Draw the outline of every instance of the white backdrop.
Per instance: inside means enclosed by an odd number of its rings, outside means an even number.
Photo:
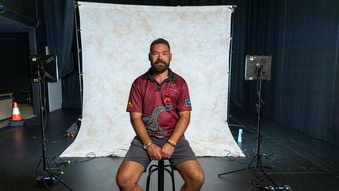
[[[123,5],[81,2],[80,11],[83,64],[83,94],[83,117],[81,127],[77,137],[69,148],[64,151],[60,157],[113,156],[124,156],[135,133],[129,122],[129,116],[126,111],[127,101],[131,84],[134,79],[148,70],[150,66],[148,59],[149,45],[155,39],[161,37],[169,41],[173,55],[171,66],[172,70],[185,78],[189,86],[193,111],[190,125],[186,133],[186,138],[190,141],[191,145],[197,156],[244,156],[231,134],[227,122],[228,69],[231,17],[232,13],[229,6],[172,7]]]

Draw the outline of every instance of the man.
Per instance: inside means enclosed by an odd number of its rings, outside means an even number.
[[[168,159],[175,167],[183,178],[184,182],[181,191],[191,190],[190,191],[200,190],[204,182],[205,177],[202,169],[196,157],[184,135],[190,121],[191,104],[189,94],[188,87],[184,79],[175,73],[169,68],[172,55],[170,51],[170,45],[165,39],[159,38],[151,43],[149,57],[151,68],[144,74],[140,76],[133,82],[130,93],[127,107],[127,111],[130,112],[130,120],[136,134],[136,137],[132,140],[131,145],[121,165],[118,170],[116,180],[121,191],[137,191],[142,190],[138,183],[140,177],[152,160]]]

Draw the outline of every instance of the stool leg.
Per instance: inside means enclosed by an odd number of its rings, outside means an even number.
[[[146,191],[149,191],[150,177],[150,172],[147,177],[146,187]]]
[[[159,162],[158,160],[158,191],[163,191],[164,189],[164,160],[160,160]]]
[[[174,174],[174,170],[172,165],[170,163],[169,165],[165,165],[164,168],[165,171],[167,171],[171,178],[172,184],[172,190],[175,191],[175,185]],[[168,167],[170,168],[167,168]]]
[[[156,171],[158,169],[157,165],[152,165],[150,166],[148,171],[150,171],[148,173],[146,185],[146,191],[149,191],[150,184],[150,180],[151,176],[155,170]],[[153,168],[154,166],[154,170]]]
[[[172,185],[172,190],[175,191],[175,184],[174,175],[174,171],[172,165],[170,166],[171,170],[170,175],[171,175]]]
[[[149,191],[150,183],[151,176],[154,171],[158,171],[158,191],[164,191],[164,171],[167,171],[171,177],[172,183],[172,190],[175,191],[175,187],[174,172],[172,165],[164,165],[164,160],[160,160],[159,162],[158,160],[158,165],[152,165],[149,167],[146,185],[146,191]],[[170,168],[167,168],[168,167]]]

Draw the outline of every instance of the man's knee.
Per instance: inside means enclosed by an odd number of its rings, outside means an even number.
[[[196,176],[195,181],[199,183],[203,184],[205,180],[205,175],[203,171],[199,171]]]
[[[204,184],[205,180],[205,175],[203,171],[199,169],[200,170],[196,170],[195,173],[192,174],[189,181],[190,181],[190,184],[193,184],[195,188],[196,187],[200,187]]]
[[[198,162],[199,161],[193,160],[192,161],[188,161],[177,165],[177,168],[181,174],[184,180],[186,185],[190,187],[196,187],[194,188],[201,187],[204,183],[205,179],[205,175],[202,168]]]
[[[130,184],[131,184],[131,180],[129,176],[128,178],[128,176],[120,167],[119,169],[116,176],[116,182],[118,186],[120,189],[125,187]]]
[[[125,190],[127,188],[131,188],[138,187],[138,181],[143,171],[143,166],[137,163],[128,161],[126,163],[126,161],[122,163],[117,172],[116,178],[116,182],[118,186],[121,190]]]

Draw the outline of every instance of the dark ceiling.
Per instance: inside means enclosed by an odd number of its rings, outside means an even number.
[[[25,30],[29,28],[36,27],[38,26],[39,22],[39,15],[37,10],[40,10],[41,5],[40,0],[0,0],[0,23],[1,27],[0,30],[1,32],[5,31],[16,31]]]

